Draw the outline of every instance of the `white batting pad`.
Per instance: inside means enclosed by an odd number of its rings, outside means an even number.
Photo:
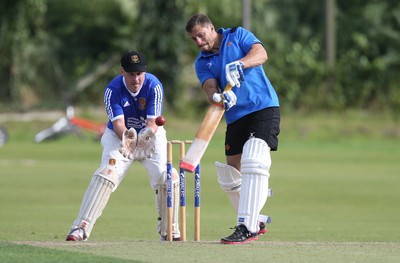
[[[242,177],[241,173],[237,169],[232,166],[219,162],[215,162],[217,170],[218,181],[223,191],[226,192],[236,212],[238,211],[239,202]]]
[[[157,231],[159,232],[162,237],[166,237],[168,228],[168,218],[167,195],[166,176],[162,175],[160,178],[159,184],[157,184],[156,189],[156,207],[159,216],[158,221]],[[178,219],[179,203],[179,176],[177,170],[174,168],[172,168],[172,197],[173,223],[172,227],[173,231],[173,238],[179,238],[180,236]]]
[[[258,231],[258,220],[259,214],[266,202],[269,192],[268,186],[269,174],[271,163],[270,149],[265,141],[252,137],[245,143],[243,150],[241,161],[242,184],[241,188],[238,212],[237,224],[243,224],[247,227],[249,231],[254,233]]]

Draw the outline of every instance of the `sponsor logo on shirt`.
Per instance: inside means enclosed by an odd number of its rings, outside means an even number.
[[[211,68],[213,64],[211,59],[206,63],[208,64],[206,64],[208,68]]]

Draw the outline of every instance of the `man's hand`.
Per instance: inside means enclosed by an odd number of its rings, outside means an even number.
[[[237,100],[237,97],[235,93],[231,90],[230,90],[226,92],[223,92],[222,97],[223,95],[223,105],[225,110],[227,111],[236,104]]]
[[[229,83],[232,87],[236,86],[236,87],[240,88],[240,84],[243,80],[244,82],[244,66],[243,62],[239,61],[235,61],[226,65],[225,69],[226,71],[226,78]]]
[[[144,128],[139,132],[138,136],[138,140],[136,148],[134,155],[135,159],[140,161],[146,159],[146,158],[150,158],[155,151],[155,135],[152,129],[150,128]]]
[[[235,93],[231,90],[221,93],[214,93],[213,95],[213,99],[216,103],[220,103],[222,101],[223,106],[226,111],[228,111],[232,106],[236,105],[237,99],[237,97]]]
[[[120,152],[124,157],[129,159],[132,160],[134,156],[135,148],[136,150],[137,140],[137,133],[135,129],[133,128],[128,129],[130,130],[125,130],[122,136],[122,140],[121,145]]]

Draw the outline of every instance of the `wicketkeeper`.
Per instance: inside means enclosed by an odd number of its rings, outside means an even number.
[[[168,223],[166,201],[166,147],[167,143],[166,132],[163,126],[157,126],[155,122],[156,117],[162,115],[164,93],[162,84],[154,74],[146,72],[146,60],[144,55],[137,51],[131,51],[121,57],[121,74],[114,78],[107,86],[104,93],[104,102],[109,121],[105,132],[101,139],[103,150],[100,166],[94,173],[91,181],[84,195],[78,216],[74,221],[67,237],[66,241],[87,241],[96,222],[102,213],[111,195],[118,187],[124,178],[128,170],[133,163],[140,163],[147,171],[149,181],[156,194],[156,207],[158,214],[158,230],[161,240],[166,240]],[[180,235],[178,223],[179,190],[179,178],[177,172],[174,168],[172,173],[174,202],[173,207],[173,240],[180,240]]]

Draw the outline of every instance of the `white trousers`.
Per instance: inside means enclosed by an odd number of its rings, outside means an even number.
[[[100,169],[108,164],[109,159],[112,158],[116,160],[116,167],[118,179],[116,186],[115,184],[114,192],[124,178],[127,172],[133,163],[139,163],[146,169],[148,178],[151,186],[153,190],[156,190],[156,185],[159,184],[159,179],[163,174],[166,170],[166,156],[167,150],[166,148],[167,144],[166,131],[161,125],[157,130],[156,134],[155,147],[155,151],[151,158],[146,159],[142,161],[133,161],[126,158],[119,152],[121,141],[114,132],[110,129],[106,128],[105,132],[101,138],[101,142],[103,149],[102,157],[101,160]],[[100,171],[96,171],[95,174],[96,174]]]

